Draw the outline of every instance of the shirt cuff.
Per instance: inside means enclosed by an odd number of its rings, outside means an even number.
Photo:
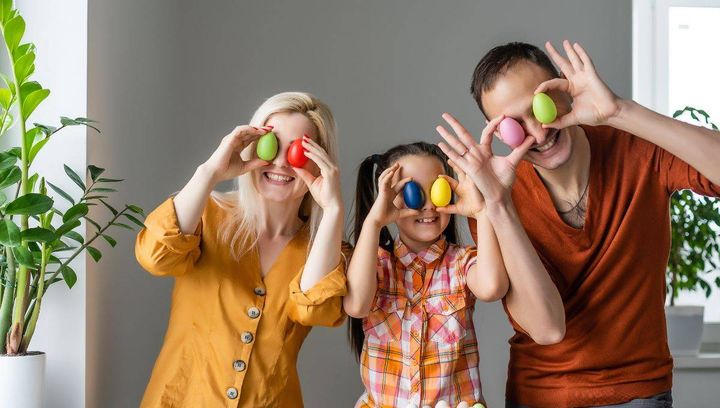
[[[194,234],[186,234],[181,231],[175,210],[173,198],[169,198],[149,214],[144,222],[148,233],[152,235],[154,239],[170,250],[177,253],[186,253],[198,247],[201,238],[202,224],[202,220],[199,222]]]
[[[337,267],[326,275],[310,289],[303,292],[300,287],[300,282],[304,266],[300,270],[300,271],[290,283],[290,294],[292,301],[299,305],[308,306],[319,305],[331,298],[344,296],[347,292],[345,271],[347,262],[344,254],[342,254],[341,259]]]

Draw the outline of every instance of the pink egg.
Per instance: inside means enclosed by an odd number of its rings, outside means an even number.
[[[523,129],[519,123],[515,120],[509,117],[504,118],[498,126],[498,130],[500,134],[501,140],[512,148],[516,148],[518,146],[523,142],[525,138],[525,134]]]

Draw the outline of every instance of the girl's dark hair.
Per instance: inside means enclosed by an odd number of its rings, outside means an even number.
[[[452,175],[452,168],[447,164],[448,158],[437,145],[424,142],[417,142],[409,144],[397,145],[383,154],[373,154],[362,161],[358,170],[353,228],[354,245],[358,242],[363,223],[375,201],[377,194],[377,183],[379,176],[383,171],[403,157],[412,155],[432,157],[440,161],[446,174]],[[361,319],[350,317],[348,327],[348,334],[352,350],[359,359],[361,354],[364,341],[364,333]],[[392,254],[394,240],[389,230],[386,226],[381,229],[379,239],[379,245]],[[455,217],[451,215],[448,225],[443,232],[448,243],[459,244],[455,222]]]

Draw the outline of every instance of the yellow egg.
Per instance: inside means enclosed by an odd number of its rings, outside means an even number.
[[[446,179],[439,177],[433,183],[431,187],[430,194],[431,202],[437,207],[442,207],[446,206],[450,203],[452,196],[452,191],[451,187],[449,183]]]

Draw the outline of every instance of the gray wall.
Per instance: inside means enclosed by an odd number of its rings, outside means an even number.
[[[339,121],[343,188],[347,204],[351,202],[356,166],[363,157],[398,143],[419,140],[438,141],[434,128],[445,110],[453,113],[478,134],[484,122],[468,92],[470,75],[479,57],[493,45],[513,40],[541,43],[568,38],[582,42],[594,58],[599,71],[615,91],[626,98],[631,94],[631,1],[558,0],[538,2],[507,0],[502,2],[478,1],[274,1],[270,2],[98,0],[89,3],[89,80],[88,115],[101,122],[103,135],[89,137],[88,162],[108,167],[110,175],[126,179],[122,198],[150,209],[184,184],[230,129],[247,121],[255,108],[268,96],[285,90],[307,90],[328,101]],[[88,265],[87,285],[88,407],[126,407],[138,404],[166,329],[172,280],[151,278],[135,262],[132,249],[133,236],[125,233],[116,250],[108,253],[101,266]],[[348,350],[344,329],[314,329],[302,350],[299,367],[307,407],[350,407],[361,391],[357,365]],[[481,347],[483,385],[489,402],[497,407],[503,399],[510,328],[499,304],[479,305],[476,319]]]

